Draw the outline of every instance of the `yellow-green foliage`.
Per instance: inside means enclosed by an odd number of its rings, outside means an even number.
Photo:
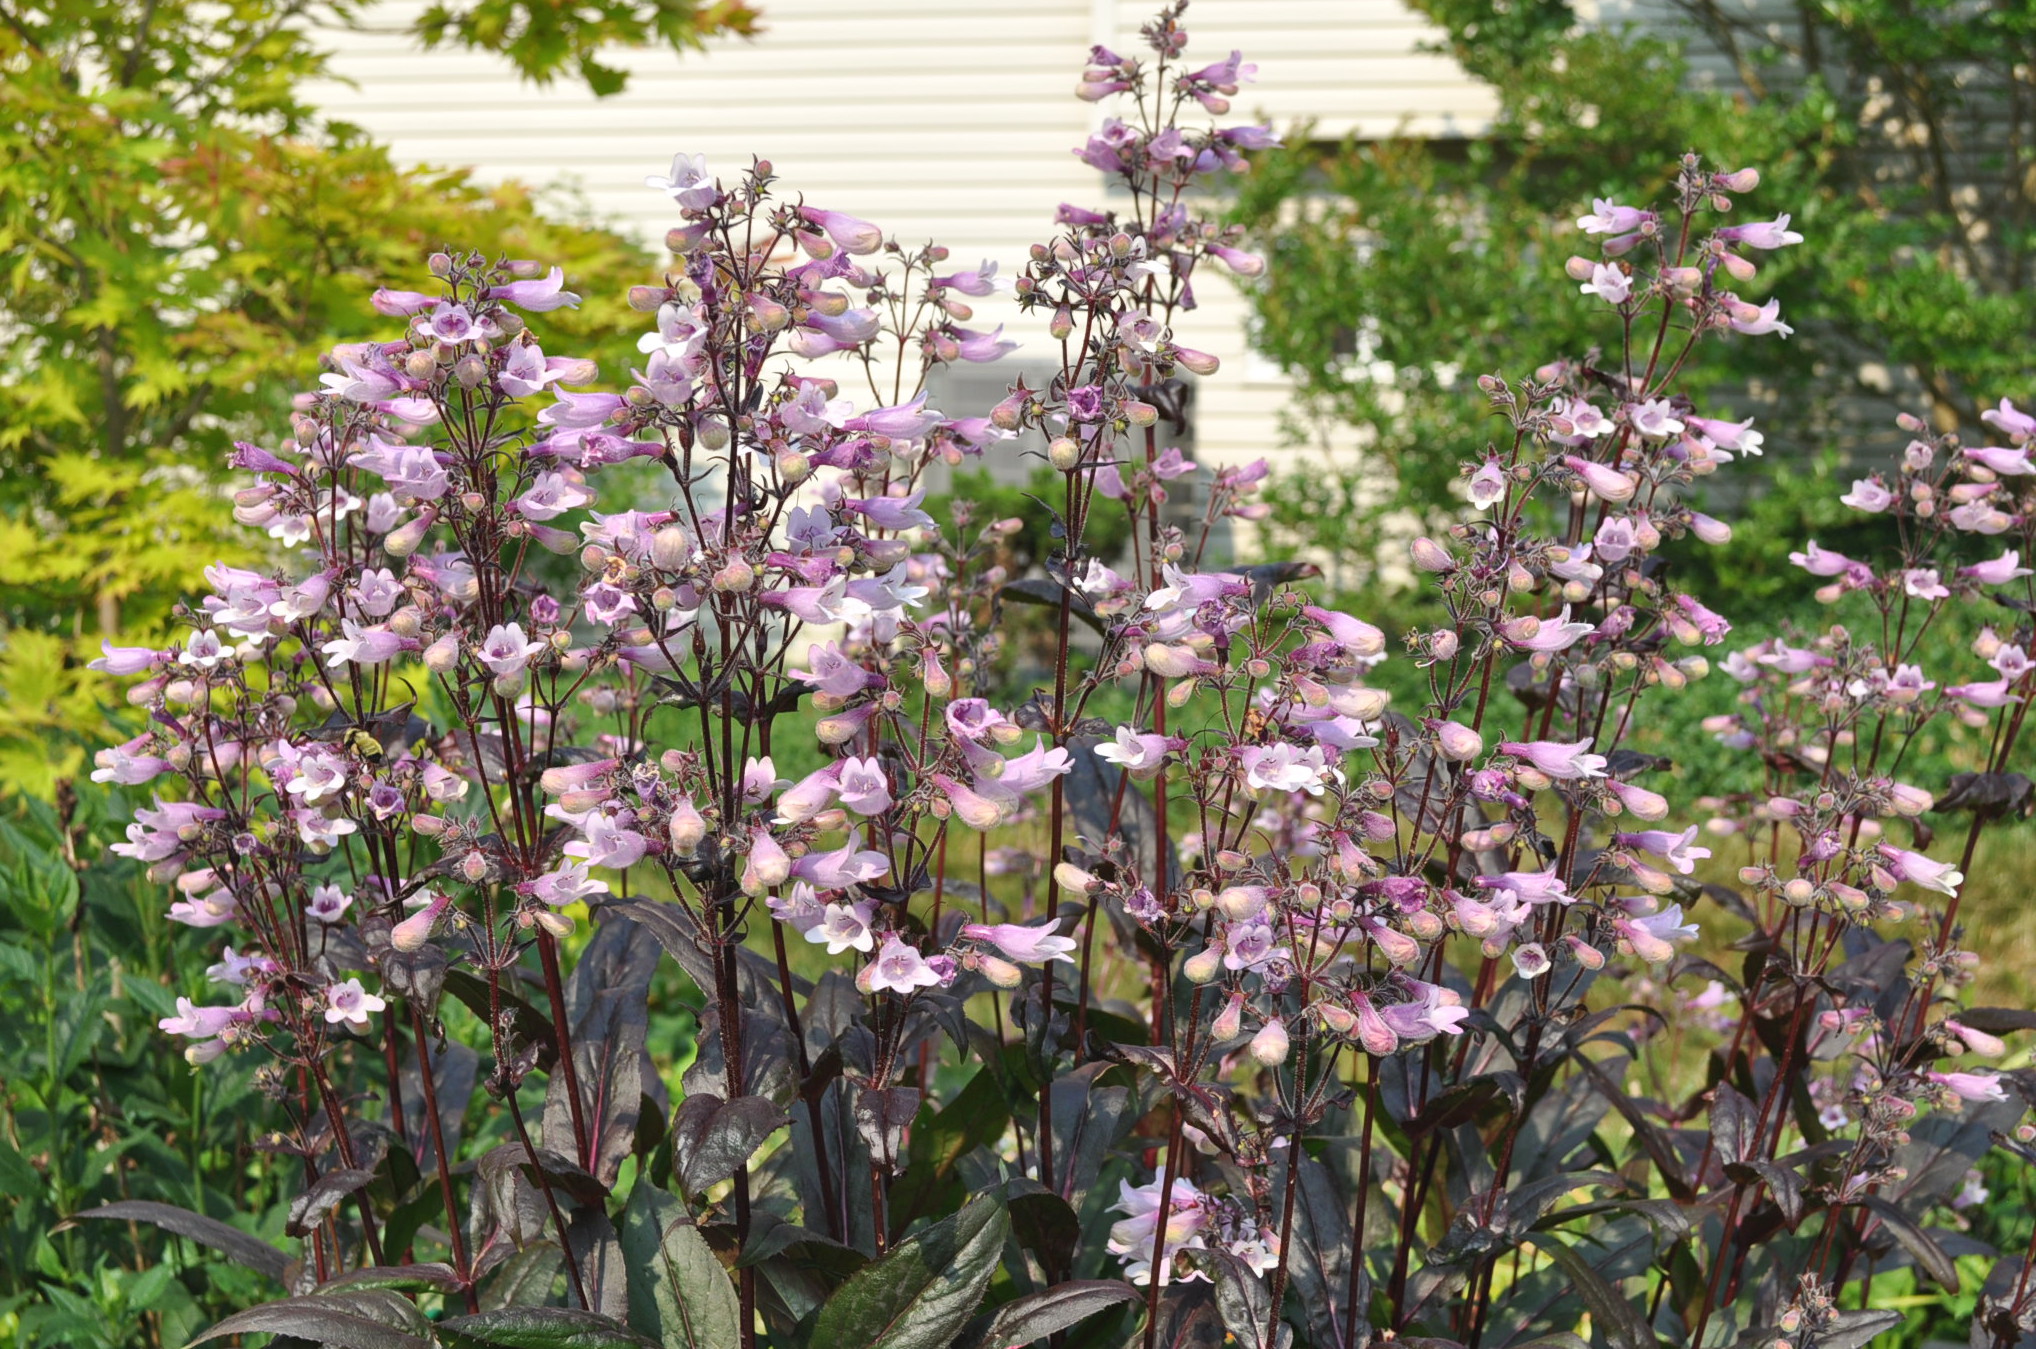
[[[371,311],[367,298],[378,285],[422,288],[424,256],[443,245],[562,265],[586,305],[548,324],[559,351],[596,357],[611,378],[635,355],[618,312],[628,285],[653,276],[653,259],[631,241],[515,184],[484,188],[463,171],[403,168],[352,129],[318,123],[295,91],[325,66],[296,5],[277,0],[167,1],[84,0],[0,28],[0,608],[0,781],[41,791],[113,733],[97,682],[79,670],[102,636],[160,638],[174,626],[173,606],[213,559],[249,563],[265,541],[233,524],[220,472],[236,438],[272,444],[295,392],[315,382],[320,354],[335,343],[396,335],[401,326]],[[640,5],[600,5],[600,39],[683,47],[721,26],[744,30],[755,17],[740,5],[688,10],[683,33]],[[341,2],[330,17],[357,22],[366,6]],[[504,46],[504,54],[531,75],[530,53]],[[486,47],[487,32],[436,34]]]

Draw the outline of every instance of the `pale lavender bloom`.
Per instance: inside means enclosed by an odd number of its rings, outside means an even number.
[[[1941,582],[1937,569],[1931,568],[1907,569],[1903,574],[1903,584],[1905,593],[1914,598],[1929,600],[1949,598],[1951,592]]]
[[[889,873],[890,861],[883,852],[861,848],[861,838],[858,832],[851,835],[841,848],[826,852],[812,851],[797,859],[792,866],[792,874],[809,881],[820,891],[842,890],[854,885],[879,879]]]
[[[2000,447],[1973,447],[1962,450],[1965,457],[1983,466],[1994,473],[2005,476],[2017,476],[2036,473],[2036,465],[2031,464],[2026,450]]]
[[[596,811],[589,813],[580,826],[583,838],[565,843],[563,850],[567,855],[584,859],[587,866],[618,870],[627,869],[641,860],[647,849],[647,840],[630,826],[632,819]]]
[[[1045,963],[1056,960],[1074,964],[1072,954],[1078,944],[1072,939],[1058,934],[1058,920],[1048,919],[1043,923],[1032,926],[1013,924],[966,924],[962,929],[964,937],[993,945],[1012,961],[1020,963]]]
[[[326,990],[327,1006],[324,1019],[330,1024],[346,1024],[358,1030],[366,1030],[371,1014],[383,1011],[387,1005],[384,999],[365,990],[356,976],[341,984],[330,985]]]
[[[1303,748],[1283,742],[1270,746],[1249,746],[1236,752],[1244,768],[1246,784],[1255,791],[1306,792],[1311,795],[1320,795],[1329,773],[1320,745]]]
[[[803,931],[807,942],[826,945],[829,955],[838,955],[850,949],[868,953],[875,947],[875,936],[871,926],[874,916],[874,905],[867,901],[859,901],[851,904],[827,903],[823,908],[819,921]]]
[[[376,618],[386,617],[407,595],[406,589],[390,569],[363,568],[352,589],[353,599],[365,614]]]
[[[95,768],[90,778],[95,782],[112,782],[124,785],[142,785],[173,769],[171,761],[160,756],[141,752],[150,738],[144,734],[123,744],[96,751],[94,756]]]
[[[1770,300],[1758,307],[1743,303],[1728,308],[1730,327],[1742,335],[1755,336],[1779,333],[1784,339],[1793,333],[1793,328],[1779,318],[1779,300]]]
[[[1589,234],[1621,234],[1637,229],[1651,214],[1638,208],[1619,205],[1611,199],[1596,198],[1593,202],[1593,213],[1577,218],[1577,228]]]
[[[1622,304],[1630,298],[1632,293],[1631,278],[1620,266],[1609,263],[1597,263],[1592,266],[1591,278],[1579,286],[1580,293],[1594,295],[1615,306]]]
[[[1225,968],[1234,971],[1255,970],[1275,960],[1291,960],[1290,949],[1276,945],[1276,936],[1271,926],[1261,921],[1245,921],[1226,924],[1223,937],[1224,954],[1223,961]]]
[[[1935,861],[1922,854],[1881,843],[1877,850],[1897,879],[1907,881],[1933,891],[1955,897],[1965,877],[1952,863]]]
[[[527,665],[531,656],[544,649],[545,643],[528,639],[519,623],[511,623],[491,628],[477,653],[484,664],[498,676],[510,676],[521,672]]]
[[[1523,978],[1531,980],[1539,977],[1552,967],[1552,963],[1544,947],[1539,943],[1527,943],[1513,949],[1511,956],[1516,972]]]
[[[698,211],[711,207],[720,194],[708,172],[704,154],[688,156],[682,153],[674,156],[669,177],[649,176],[644,179],[646,187],[666,193],[684,209]]]
[[[1472,475],[1469,482],[1471,504],[1478,510],[1488,510],[1504,498],[1507,488],[1507,479],[1504,471],[1496,459],[1489,459]]]
[[[1427,983],[1397,974],[1393,981],[1410,996],[1408,1001],[1379,1009],[1380,1016],[1397,1035],[1407,1040],[1425,1040],[1441,1034],[1458,1035],[1463,1034],[1462,1023],[1470,1014],[1458,994],[1442,986]]]
[[[801,214],[810,222],[824,232],[837,247],[850,254],[861,255],[875,252],[883,243],[883,232],[877,225],[844,213],[802,206]]]
[[[1895,500],[1894,494],[1876,477],[1854,480],[1851,491],[1839,498],[1842,503],[1862,511],[1877,513],[1887,510]]]
[[[1843,574],[1856,565],[1851,559],[1841,554],[1822,548],[1812,539],[1807,545],[1806,551],[1796,551],[1789,554],[1790,561],[1815,576],[1830,577]]]
[[[555,908],[561,908],[586,899],[590,896],[610,893],[611,888],[606,882],[591,878],[589,863],[577,861],[565,861],[553,870],[534,878],[529,884],[529,892],[542,902]]]
[[[1753,417],[1737,423],[1694,416],[1684,418],[1689,429],[1700,435],[1717,450],[1734,451],[1759,457],[1763,454],[1764,434],[1753,429]]]
[[[934,527],[936,521],[919,506],[926,496],[923,488],[908,495],[879,497],[860,500],[845,500],[841,503],[842,509],[858,512],[879,528],[893,530]]]
[[[1614,839],[1623,846],[1637,847],[1661,857],[1672,865],[1679,874],[1686,875],[1692,874],[1698,861],[1713,856],[1710,849],[1693,845],[1698,832],[1697,826],[1691,826],[1680,833],[1658,830],[1651,830],[1617,834]]]
[[[1718,235],[1724,241],[1762,250],[1773,250],[1802,242],[1803,236],[1787,228],[1792,217],[1785,212],[1773,220],[1726,227],[1719,230]]]
[[[1650,438],[1661,439],[1683,432],[1686,423],[1675,415],[1672,404],[1667,399],[1649,399],[1637,404],[1629,405],[1624,409],[1627,420],[1641,434]]]
[[[862,816],[876,816],[893,806],[888,777],[879,759],[872,756],[868,758],[844,758],[838,766],[838,791],[841,805]]]
[[[428,331],[437,341],[455,344],[474,340],[482,335],[479,326],[471,313],[465,306],[448,301],[441,301],[432,310]]]
[[[1971,1073],[1926,1071],[1922,1076],[1948,1090],[1962,1100],[1970,1102],[2004,1101],[2008,1098],[1999,1074],[1990,1072]]]
[[[1576,898],[1567,891],[1564,882],[1553,867],[1544,870],[1530,872],[1512,871],[1489,876],[1479,875],[1474,880],[1479,887],[1510,897],[1517,903],[1531,905],[1550,903],[1571,904]]]
[[[208,671],[215,668],[229,658],[223,644],[214,629],[194,630],[183,646],[178,662],[190,667]]]
[[[1979,419],[2013,438],[2024,438],[2036,436],[2036,418],[2022,412],[2015,408],[2008,399],[2003,398],[1997,408],[1982,412]]]
[[[1574,742],[1504,742],[1498,747],[1501,753],[1525,759],[1541,772],[1552,778],[1568,780],[1603,777],[1606,760],[1603,756],[1587,753],[1592,741],[1590,737]]]
[[[1598,527],[1592,544],[1581,550],[1586,559],[1593,555],[1604,562],[1614,565],[1624,562],[1634,551],[1638,544],[1637,532],[1630,517],[1609,515]],[[1594,581],[1598,578],[1593,576],[1587,578],[1580,576],[1573,579],[1588,579]],[[1579,561],[1573,554],[1572,563]]]
[[[314,887],[305,908],[306,916],[322,924],[330,925],[339,922],[354,900],[336,884],[322,884]]]
[[[404,649],[405,639],[381,625],[364,626],[350,619],[342,619],[342,635],[321,645],[320,650],[333,665],[350,663],[367,666],[385,663]]]
[[[88,669],[117,676],[127,676],[145,672],[158,662],[164,659],[167,653],[146,647],[117,647],[102,639],[102,656],[88,663]]]
[[[1987,585],[2000,585],[2032,574],[2032,570],[2019,566],[2019,551],[2009,550],[1997,559],[1961,568],[1960,575],[1971,578]]]
[[[846,699],[865,688],[882,682],[882,677],[866,670],[854,660],[843,653],[837,643],[831,641],[809,647],[807,655],[808,670],[791,671],[793,677],[832,697]]]
[[[211,1039],[216,1038],[243,1018],[242,1006],[197,1006],[187,996],[176,999],[176,1015],[159,1019],[158,1028],[166,1033],[196,1039]]]
[[[542,521],[550,520],[567,511],[588,505],[595,499],[593,493],[583,484],[559,472],[540,472],[528,490],[510,504],[527,519]]]
[[[288,794],[301,798],[303,804],[310,805],[341,792],[346,786],[348,775],[346,764],[331,752],[321,747],[314,747],[308,750],[293,753],[287,787]]]
[[[1168,749],[1168,738],[1162,735],[1137,732],[1127,726],[1117,728],[1113,741],[1097,745],[1094,751],[1098,757],[1135,775],[1155,773],[1163,763]]]
[[[941,981],[940,973],[925,960],[917,949],[906,943],[896,934],[889,935],[876,959],[862,971],[857,980],[859,988],[867,993],[889,990],[909,996],[917,990],[938,985]]]
[[[1150,1282],[1154,1273],[1152,1262],[1156,1243],[1159,1247],[1158,1279],[1162,1285],[1174,1279],[1176,1254],[1181,1250],[1204,1248],[1203,1232],[1209,1225],[1210,1200],[1187,1179],[1177,1177],[1167,1197],[1164,1238],[1160,1234],[1160,1199],[1164,1177],[1137,1188],[1120,1179],[1120,1200],[1113,1210],[1128,1216],[1111,1227],[1106,1250],[1125,1261],[1126,1279],[1140,1287]],[[1207,1277],[1198,1272],[1185,1276],[1190,1279]]]
[[[803,881],[794,881],[789,896],[770,896],[766,903],[774,918],[787,924],[812,941],[810,934],[826,917],[826,906],[819,901],[813,886]]]
[[[1695,925],[1682,923],[1683,915],[1679,904],[1672,904],[1658,914],[1635,918],[1614,918],[1612,927],[1637,956],[1651,964],[1665,963],[1674,957],[1674,942],[1695,940],[1700,933]]]
[[[562,268],[554,265],[543,278],[521,280],[489,288],[487,294],[489,298],[533,312],[547,312],[566,307],[577,307],[581,296],[563,289],[564,273]]]

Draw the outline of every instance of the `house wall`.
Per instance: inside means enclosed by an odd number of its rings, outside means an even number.
[[[645,174],[664,172],[674,151],[702,153],[725,174],[761,154],[811,203],[875,220],[904,242],[945,242],[959,263],[987,257],[1013,272],[1031,243],[1050,236],[1057,203],[1100,203],[1104,179],[1070,154],[1102,114],[1071,95],[1089,44],[1102,41],[1128,53],[1150,8],[1140,0],[1030,0],[1020,7],[941,0],[765,0],[765,31],[753,40],[713,40],[704,54],[624,53],[618,62],[633,72],[626,92],[603,101],[566,82],[545,90],[525,85],[497,58],[454,50],[420,51],[403,32],[423,0],[386,0],[370,11],[374,32],[330,34],[339,81],[319,85],[313,96],[330,117],[361,125],[408,163],[473,166],[481,177],[573,186],[594,212],[653,242],[675,221],[668,199],[641,186]],[[1475,134],[1492,114],[1492,99],[1446,57],[1418,50],[1435,34],[1399,0],[1198,0],[1188,14],[1191,59],[1215,60],[1237,47],[1259,65],[1259,78],[1235,100],[1235,115],[1315,120],[1318,135]],[[1197,273],[1199,308],[1178,327],[1181,342],[1218,354],[1225,370],[1202,386],[1196,452],[1203,463],[1238,463],[1262,454],[1294,462],[1278,423],[1289,385],[1274,367],[1248,354],[1245,301],[1224,278]],[[1045,334],[1002,299],[983,301],[977,315],[1039,350]]]

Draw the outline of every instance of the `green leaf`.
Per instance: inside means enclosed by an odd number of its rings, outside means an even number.
[[[959,1212],[919,1232],[850,1278],[822,1307],[815,1321],[811,1344],[835,1349],[945,1349],[972,1317],[997,1266],[1010,1230],[1009,1216],[995,1195],[982,1195],[968,1202]]]
[[[429,1324],[415,1307],[397,1294],[381,1290],[363,1290],[343,1293],[312,1295],[259,1305],[222,1320],[194,1340],[192,1346],[233,1334],[267,1333],[311,1341],[335,1349],[430,1349]]]
[[[1956,1294],[1960,1291],[1960,1278],[1954,1261],[1938,1242],[1909,1214],[1887,1199],[1874,1195],[1865,1195],[1857,1201],[1883,1223],[1915,1260],[1919,1268],[1949,1293]]]
[[[284,1280],[289,1259],[283,1252],[251,1235],[217,1220],[176,1206],[149,1201],[120,1201],[76,1214],[79,1219],[127,1220],[149,1223],[218,1251],[243,1265],[279,1282]]]
[[[638,1179],[625,1211],[620,1238],[627,1274],[630,1327],[670,1349],[736,1349],[740,1342],[740,1305],[733,1282],[696,1227],[680,1201],[643,1179]]]
[[[1002,1135],[1010,1120],[1010,1106],[991,1071],[979,1070],[944,1108],[936,1111],[931,1100],[921,1107],[911,1135],[910,1159],[905,1173],[892,1188],[889,1199],[894,1229],[901,1230],[918,1216],[953,1210],[964,1198],[953,1171],[960,1159],[979,1145],[992,1143]]]
[[[1142,1293],[1121,1280],[1082,1280],[1063,1283],[1005,1304],[971,1324],[969,1333],[957,1342],[958,1349],[1004,1349],[1008,1346],[1028,1345],[1068,1329],[1083,1320],[1115,1306],[1142,1301]]]
[[[444,1349],[641,1349],[654,1344],[607,1317],[577,1309],[517,1306],[441,1321],[436,1325]]]
[[[1593,1324],[1616,1349],[1657,1349],[1658,1342],[1647,1321],[1617,1287],[1606,1280],[1579,1250],[1547,1235],[1533,1234],[1527,1239],[1548,1254],[1572,1281],[1576,1291],[1590,1311]]]

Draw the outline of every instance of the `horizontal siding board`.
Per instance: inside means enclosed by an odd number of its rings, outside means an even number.
[[[620,52],[612,60],[633,75],[623,95],[599,101],[568,81],[533,88],[484,53],[417,49],[401,30],[425,0],[387,0],[374,11],[380,32],[333,34],[335,80],[316,85],[313,99],[331,116],[363,126],[407,162],[472,166],[483,181],[512,178],[569,187],[586,210],[655,241],[678,217],[671,203],[641,185],[645,175],[663,172],[675,150],[704,154],[728,178],[756,153],[773,160],[786,194],[874,219],[907,245],[930,239],[948,244],[959,267],[994,258],[1007,276],[1020,268],[1029,243],[1051,237],[1056,203],[1125,206],[1072,152],[1103,113],[1071,96],[1093,30],[1089,0],[1044,0],[1018,10],[932,0],[767,0],[764,32],[752,41],[715,39],[704,53]],[[1219,59],[1236,46],[1260,66],[1258,81],[1235,98],[1234,117],[1313,118],[1323,134],[1466,134],[1489,121],[1492,99],[1446,57],[1419,51],[1436,33],[1398,0],[1200,0],[1190,14],[1189,67]],[[1178,339],[1221,358],[1223,375],[1201,384],[1197,457],[1215,464],[1297,453],[1281,446],[1279,424],[1290,386],[1248,355],[1246,301],[1226,277],[1212,271],[1195,279],[1201,307],[1176,324]],[[972,327],[1004,326],[1025,355],[1052,356],[1041,318],[1022,315],[1008,297],[975,300]],[[1134,53],[1142,0],[1116,0],[1121,52]],[[840,360],[822,366],[859,402],[870,395],[860,366]],[[892,369],[880,362],[878,376],[887,391]]]

